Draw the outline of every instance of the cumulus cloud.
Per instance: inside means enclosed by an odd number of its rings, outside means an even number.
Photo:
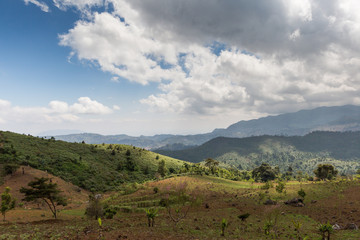
[[[154,81],[159,84],[160,93],[154,94],[140,101],[155,110],[206,115],[238,112],[278,113],[325,105],[357,104],[360,90],[360,77],[358,71],[360,64],[360,18],[355,7],[360,5],[356,0],[317,1],[303,0],[262,0],[258,1],[236,0],[225,1],[209,0],[107,0],[106,2],[93,0],[74,1],[70,0],[55,0],[58,6],[74,6],[80,9],[89,9],[89,6],[112,5],[112,11],[91,11],[88,17],[80,20],[66,33],[59,36],[60,45],[70,47],[74,57],[97,63],[101,69],[114,75],[111,81],[118,81],[118,76],[144,85]]]
[[[47,4],[43,2],[36,0],[24,0],[24,1],[27,6],[30,2],[31,3],[35,5],[41,9],[41,10],[45,12],[49,12],[50,10]]]
[[[53,0],[55,6],[59,8],[60,9],[65,10],[70,7],[75,7],[79,10],[88,10],[92,7],[97,6],[101,6],[104,4],[104,0],[63,0]]]
[[[77,114],[107,114],[112,113],[112,110],[108,107],[98,102],[87,97],[83,97],[79,98],[77,103],[75,103],[68,108],[70,108],[70,112]]]
[[[55,100],[50,102],[47,107],[28,107],[14,106],[8,101],[0,99],[0,118],[3,123],[11,121],[22,122],[47,123],[51,122],[55,123],[64,122],[75,122],[81,119],[86,115],[98,116],[99,115],[109,114],[113,112],[112,109],[98,102],[87,97],[80,97],[77,102],[70,105],[66,102],[60,101]]]
[[[112,110],[108,107],[94,100],[92,100],[88,97],[79,97],[78,102],[73,104],[69,106],[66,102],[58,101],[51,101],[49,104],[50,111],[56,113],[69,113],[67,112],[74,114],[107,114],[112,113]]]

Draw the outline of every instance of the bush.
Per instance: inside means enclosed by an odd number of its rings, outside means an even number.
[[[278,181],[278,183],[276,187],[276,191],[279,193],[282,193],[284,191],[285,187],[285,183],[282,181]]]
[[[92,194],[90,195],[89,196],[89,204],[87,208],[86,207],[85,215],[92,218],[97,219],[100,217],[104,216],[104,211],[103,206],[101,202],[101,198],[102,198],[101,194],[95,194],[97,195]]]
[[[268,181],[262,186],[261,185],[261,189],[266,190],[267,190],[273,187],[272,182]]]
[[[104,213],[104,217],[107,219],[114,219],[112,218],[116,215],[117,211],[116,212],[115,208],[110,207],[106,207]]]
[[[303,191],[305,190],[301,188],[298,192],[298,194],[300,197],[304,199],[306,195],[305,191]]]

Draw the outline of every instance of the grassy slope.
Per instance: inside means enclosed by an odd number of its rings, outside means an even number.
[[[44,218],[40,218],[40,212],[21,209],[9,212],[8,217],[9,223],[5,224],[0,223],[0,233],[12,239],[18,238],[22,234],[24,239],[43,239],[52,237],[52,239],[62,239],[66,236],[71,239],[98,239],[101,235],[106,239],[247,239],[251,240],[266,239],[274,239],[270,236],[264,234],[263,226],[271,219],[275,225],[271,230],[271,234],[276,230],[279,235],[276,239],[298,239],[294,230],[293,221],[301,223],[300,235],[309,239],[321,239],[317,229],[319,222],[324,223],[329,220],[331,224],[338,224],[343,227],[350,223],[360,224],[360,219],[355,212],[360,212],[360,207],[357,193],[360,189],[359,181],[345,181],[313,183],[309,182],[289,182],[286,186],[286,193],[277,193],[273,187],[267,193],[259,188],[262,184],[243,182],[237,182],[206,176],[183,176],[144,184],[137,192],[127,195],[115,195],[106,202],[127,208],[127,212],[119,211],[112,220],[104,219],[101,230],[96,220],[81,219],[81,210],[74,209],[62,212],[58,221],[52,221],[48,215]],[[203,203],[191,209],[187,216],[175,227],[173,222],[169,218],[166,210],[161,208],[155,220],[155,225],[152,229],[147,226],[147,220],[144,209],[153,205],[157,206],[161,198],[166,197],[168,189],[174,189],[183,182],[187,182],[188,193],[201,197]],[[307,194],[305,198],[305,207],[293,207],[285,205],[282,201],[295,197],[300,188],[304,189]],[[359,231],[341,230],[334,232],[331,239],[345,239],[352,240],[359,239],[360,235]],[[261,204],[267,199],[260,200],[258,193],[262,193],[278,201],[278,205],[265,205]],[[220,224],[224,217],[230,224],[225,233],[225,237],[220,237]],[[31,222],[27,224],[14,223],[18,215],[29,216]],[[250,213],[250,217],[244,223],[237,216],[245,213]],[[159,192],[154,194],[153,188],[158,186]],[[312,199],[318,201],[312,203]]]
[[[267,162],[273,165],[278,165],[282,171],[286,170],[290,165],[296,171],[301,170],[310,173],[315,168],[318,163],[327,162],[334,164],[341,172],[352,173],[360,166],[360,150],[359,146],[360,138],[360,132],[315,132],[302,137],[268,136],[262,136],[243,138],[225,138],[223,137],[214,139],[198,147],[191,149],[179,151],[159,151],[159,153],[185,160],[193,162],[200,162],[207,158],[213,158],[229,165],[237,167],[240,165],[244,169],[252,169],[263,162]]]
[[[158,161],[165,160],[167,168],[172,168],[177,169],[184,164],[182,161],[157,154],[146,150],[125,145],[92,145],[77,143],[71,143],[49,139],[45,139],[8,132],[0,132],[0,164],[9,163],[16,163],[30,166],[50,173],[85,189],[95,191],[106,191],[115,189],[124,182],[141,182],[145,180],[153,179],[158,167]],[[134,170],[129,170],[127,167],[129,160],[136,165]],[[128,150],[130,154],[125,154]]]

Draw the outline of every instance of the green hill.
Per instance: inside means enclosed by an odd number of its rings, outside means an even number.
[[[230,138],[220,137],[209,141],[198,147],[190,149],[178,151],[156,151],[162,154],[192,162],[200,162],[207,158],[213,158],[225,164],[233,166],[242,169],[250,170],[264,162],[266,162],[274,166],[279,166],[282,171],[286,171],[290,166],[295,171],[303,171],[311,173],[318,163],[327,162],[335,165],[341,172],[348,173],[354,173],[360,166],[360,132],[322,132],[318,131],[302,136],[261,136],[242,138]]]
[[[60,141],[55,141],[55,139],[47,139],[7,132],[0,131],[0,165],[4,166],[13,164],[22,165],[27,165],[50,173],[85,189],[93,191],[107,191],[116,189],[124,183],[133,182],[141,182],[146,180],[153,179],[158,167],[159,161],[164,160],[167,168],[177,170],[183,165],[182,161],[154,153],[147,150],[126,145],[105,144],[91,145],[83,143],[71,143]]]

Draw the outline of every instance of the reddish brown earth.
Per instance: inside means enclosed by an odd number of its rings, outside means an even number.
[[[28,187],[28,183],[36,178],[46,177],[47,178],[51,178],[53,183],[56,183],[63,192],[62,193],[67,199],[69,204],[65,209],[77,208],[83,206],[88,199],[88,192],[76,186],[46,172],[35,169],[28,166],[21,166],[13,175],[9,175],[5,177],[4,184],[0,186],[0,194],[4,191],[5,187],[11,187],[11,195],[16,198],[18,203],[22,200],[24,196],[19,190],[23,187]],[[31,208],[38,207],[36,208],[46,209],[46,206],[40,202],[39,204],[35,204],[31,203],[23,202],[25,208]],[[24,174],[22,173],[24,168]]]
[[[263,234],[263,227],[267,218],[274,213],[280,213],[280,219],[283,223],[279,227],[280,237],[277,239],[292,239],[293,230],[291,220],[295,216],[307,216],[312,219],[312,223],[303,231],[311,235],[310,239],[319,239],[320,235],[316,231],[318,222],[324,223],[328,221],[332,224],[336,223],[343,227],[349,223],[355,223],[360,226],[360,184],[355,182],[336,190],[329,187],[330,195],[326,197],[319,196],[316,203],[311,203],[311,197],[305,199],[305,207],[293,207],[285,205],[281,202],[276,205],[266,206],[258,203],[257,186],[253,189],[243,189],[215,188],[214,184],[209,184],[206,180],[202,181],[196,178],[184,177],[181,179],[189,181],[189,191],[202,197],[202,203],[198,206],[191,209],[186,218],[181,221],[176,227],[167,214],[166,210],[161,210],[153,228],[148,227],[145,212],[124,213],[120,212],[113,220],[104,219],[101,228],[96,220],[87,219],[81,215],[69,215],[61,212],[57,220],[52,219],[50,212],[45,208],[32,210],[18,209],[9,212],[7,216],[8,222],[0,224],[0,236],[6,234],[18,235],[18,239],[139,239],[246,239],[270,239]],[[10,186],[15,196],[21,199],[21,195],[16,191],[35,177],[53,177],[70,201],[70,208],[84,209],[89,194],[84,191],[78,192],[76,187],[46,173],[26,167],[24,176],[20,168],[14,175],[7,178],[5,184],[0,187],[1,192],[5,186]],[[153,192],[154,187],[158,187],[160,193],[177,183],[180,179],[172,178],[161,181],[147,183],[144,188],[132,194],[120,198],[137,198],[150,195],[160,197]],[[349,231],[339,230],[331,239],[347,240],[360,239],[360,231]],[[248,231],[243,233],[241,229],[245,225],[236,217],[244,213],[251,213],[247,223]],[[230,224],[226,231],[226,237],[220,237],[220,223],[224,217]],[[305,189],[307,192],[322,185],[316,184]],[[288,191],[293,191],[300,186],[293,187],[289,186]],[[300,218],[306,226],[306,218]],[[27,238],[19,236],[26,234]]]

